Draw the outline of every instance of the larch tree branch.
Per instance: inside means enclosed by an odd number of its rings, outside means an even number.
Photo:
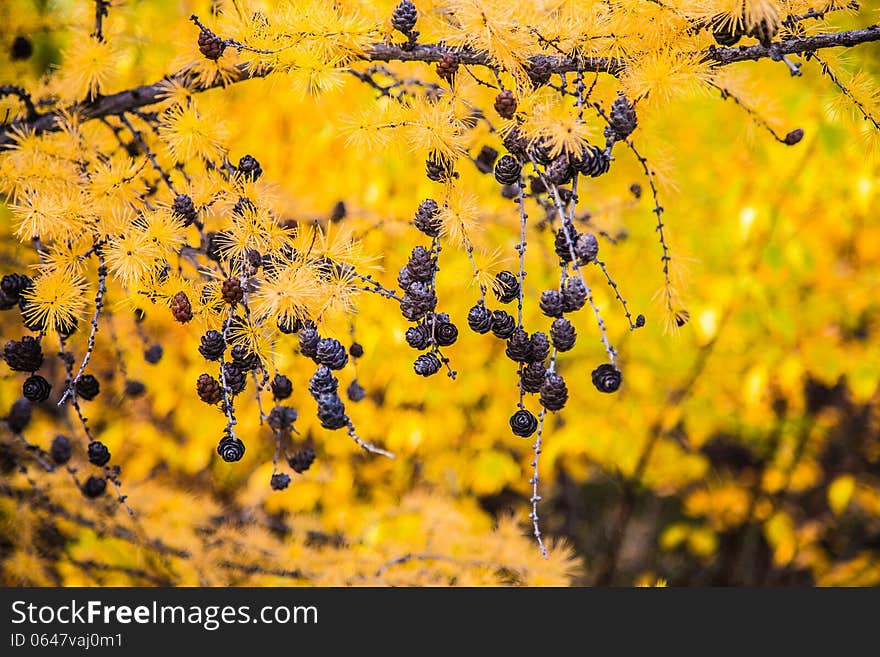
[[[217,80],[209,85],[195,86],[189,70],[179,71],[152,84],[137,87],[70,106],[65,111],[74,113],[84,121],[125,113],[155,104],[162,100],[169,80],[183,84],[194,93],[266,76],[277,71],[271,69],[251,70],[242,64],[236,67],[227,81]],[[835,47],[850,47],[880,40],[880,24],[858,29],[813,35],[808,37],[788,37],[766,47],[760,44],[727,48],[711,47],[697,54],[704,61],[718,67],[746,61],[755,61],[768,58],[778,60],[787,55],[802,54]],[[437,44],[419,44],[406,48],[397,44],[373,44],[361,58],[366,62],[413,62],[436,63],[450,48]],[[601,57],[580,58],[565,56],[537,55],[530,59],[530,64],[547,64],[551,73],[556,74],[580,71],[607,74],[618,76],[626,69],[624,59]],[[28,130],[38,133],[60,130],[59,110],[11,122],[0,130],[0,149],[13,143],[14,132]],[[487,53],[464,49],[455,51],[461,64],[493,68],[494,64]]]

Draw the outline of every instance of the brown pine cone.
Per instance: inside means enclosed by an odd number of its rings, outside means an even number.
[[[216,34],[206,29],[202,29],[199,35],[198,40],[199,51],[208,59],[215,61],[221,57],[225,49],[226,45]]]
[[[436,70],[439,77],[451,84],[453,81],[459,67],[459,57],[453,53],[444,53],[440,59],[436,66]]]
[[[220,402],[223,396],[221,387],[218,381],[209,374],[201,374],[197,381],[197,391],[201,400],[208,404],[212,405]]]
[[[243,291],[240,284],[240,280],[236,278],[227,278],[222,285],[222,296],[225,302],[233,306],[243,298]]]
[[[494,102],[494,107],[499,116],[505,119],[512,119],[517,109],[517,102],[513,94],[510,90],[504,90],[497,95]]]
[[[181,323],[187,323],[193,319],[192,309],[190,301],[184,291],[179,291],[172,299],[170,307],[173,315],[176,320]]]

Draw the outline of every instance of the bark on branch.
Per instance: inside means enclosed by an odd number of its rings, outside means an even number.
[[[761,45],[743,46],[728,48],[711,47],[697,54],[714,66],[724,66],[740,62],[768,58],[777,60],[786,55],[801,54],[834,47],[848,47],[880,40],[880,26],[873,25],[865,28],[803,37],[790,37],[774,43],[768,48]],[[162,100],[163,82],[171,79],[184,84],[196,93],[224,85],[221,81],[199,88],[193,88],[188,71],[180,71],[153,84],[137,87],[70,107],[68,111],[75,112],[85,121],[124,113],[154,104]],[[439,61],[448,48],[434,44],[417,45],[408,50],[394,44],[374,44],[362,58],[371,62],[414,61],[430,63]],[[618,76],[626,67],[623,59],[599,57],[578,59],[564,56],[540,56],[532,57],[531,62],[546,62],[554,74],[579,71],[605,73]],[[29,129],[38,133],[60,129],[57,111],[12,122],[0,130],[0,149],[12,143],[13,129]],[[493,67],[487,52],[457,51],[462,65]],[[241,64],[226,84],[232,84],[267,75],[273,71],[249,71]]]

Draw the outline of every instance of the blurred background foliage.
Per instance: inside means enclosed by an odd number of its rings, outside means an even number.
[[[0,428],[0,576],[4,585],[238,584],[487,584],[854,585],[880,585],[880,238],[877,139],[813,62],[805,62],[802,77],[791,77],[783,64],[766,60],[727,67],[728,80],[779,133],[802,127],[806,136],[795,146],[780,145],[717,91],[689,94],[641,113],[633,139],[658,173],[680,296],[691,320],[677,331],[664,330],[663,308],[653,297],[663,283],[650,193],[632,194],[631,184],[647,185],[638,162],[627,149],[618,150],[609,175],[582,183],[580,218],[616,239],[599,247],[632,311],[646,315],[647,326],[632,333],[600,271],[588,272],[625,374],[618,394],[600,395],[590,383],[590,371],[606,358],[590,312],[574,315],[579,345],[559,360],[571,394],[566,410],[548,417],[541,460],[543,530],[555,542],[545,562],[529,534],[531,441],[511,435],[507,421],[517,402],[516,366],[504,357],[503,342],[467,331],[465,317],[478,296],[464,251],[444,248],[438,278],[439,305],[463,330],[448,354],[459,377],[416,378],[404,336],[408,323],[385,298],[361,294],[355,315],[328,325],[323,333],[365,346],[355,372],[367,398],[346,406],[362,437],[396,453],[394,461],[364,453],[344,435],[320,429],[306,386],[312,370],[289,335],[278,344],[276,366],[293,380],[299,438],[313,443],[318,459],[283,492],[269,488],[274,442],[245,392],[237,430],[249,443],[243,461],[224,464],[214,450],[225,419],[195,395],[195,381],[206,365],[196,350],[203,326],[177,324],[165,308],[146,306],[146,321],[138,326],[118,284],[109,286],[107,329],[100,334],[91,369],[103,384],[100,398],[83,404],[92,426],[118,463],[133,518],[112,497],[86,500],[64,472],[44,473],[5,428]],[[199,105],[227,122],[230,159],[257,156],[283,216],[306,222],[325,219],[339,200],[348,208],[344,220],[382,268],[375,276],[390,288],[414,245],[428,243],[410,224],[418,202],[438,192],[424,176],[424,156],[393,140],[388,149],[349,149],[340,133],[350,116],[374,105],[376,92],[352,79],[316,97],[273,77],[200,94]],[[187,0],[128,0],[110,7],[108,37],[122,53],[107,85],[110,92],[157,80],[192,49],[198,32],[186,21],[191,11],[210,18],[210,3]],[[92,2],[11,0],[0,5],[0,82],[36,87],[91,18]],[[481,246],[500,249],[496,269],[515,267],[519,214],[492,178],[465,161],[457,185],[479,196]],[[548,330],[535,301],[559,277],[552,233],[535,223],[528,239],[525,324]],[[35,408],[26,436],[45,450],[58,432],[79,436],[75,415],[55,408],[55,398]],[[14,238],[11,212],[0,204],[0,261],[4,275],[37,262],[33,247]],[[877,45],[823,54],[843,79],[860,71],[866,85],[878,82]],[[4,413],[20,395],[22,376],[4,367],[0,373],[0,408]],[[848,29],[876,18],[877,3],[867,2],[859,14],[830,15],[822,25]],[[479,126],[468,138],[472,156],[485,144],[501,150],[500,137]],[[0,314],[3,341],[25,335],[16,310]],[[12,40],[22,34],[34,45],[32,57],[12,61]],[[63,381],[63,368],[47,347],[47,378]],[[147,392],[134,400],[124,395],[125,379],[143,381]],[[401,76],[427,75],[425,65],[389,64]],[[152,343],[161,343],[165,356],[153,366],[142,355]],[[82,473],[91,468],[78,441],[72,462]],[[495,93],[477,87],[470,91],[488,111]],[[339,374],[342,388],[356,376],[351,364]],[[609,83],[595,92],[606,102],[617,92]],[[0,112],[19,110],[14,98],[3,97]],[[83,350],[82,327],[70,343]],[[383,2],[375,12],[390,15],[392,3]]]

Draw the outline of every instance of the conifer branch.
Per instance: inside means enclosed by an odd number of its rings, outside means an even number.
[[[230,78],[199,86],[191,70],[181,70],[152,84],[144,85],[67,107],[65,111],[75,114],[83,121],[129,112],[161,102],[165,97],[168,82],[180,84],[197,93],[269,75],[275,71],[267,68],[251,69],[243,63],[231,70]],[[813,52],[827,48],[850,47],[880,40],[880,25],[872,25],[864,28],[819,34],[806,37],[787,37],[767,48],[760,44],[727,48],[710,47],[696,54],[713,66],[725,66],[736,63]],[[567,56],[536,55],[529,60],[531,65],[546,65],[552,74],[581,71],[619,75],[625,70],[625,61],[621,58],[596,57],[578,58]],[[396,44],[375,44],[366,49],[361,59],[371,62],[412,62],[435,63],[448,51],[447,47],[436,44],[418,44],[408,49]],[[0,131],[0,148],[12,144],[16,131],[31,130],[37,133],[60,130],[61,110],[11,122]],[[480,66],[491,69],[495,66],[487,53],[464,49],[455,51],[462,66]]]

